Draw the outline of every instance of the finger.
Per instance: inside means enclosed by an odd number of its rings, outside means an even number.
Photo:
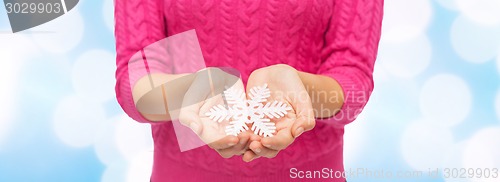
[[[249,134],[247,133],[240,133],[242,134],[238,135],[239,142],[235,145],[231,147],[229,147],[222,149],[218,149],[218,151],[222,156],[222,154],[233,155],[242,155],[248,148],[248,142],[250,141]]]
[[[233,151],[232,153],[232,150],[225,149],[223,150],[216,150],[219,154],[221,157],[226,158],[230,158],[235,155]]]
[[[296,138],[302,134],[303,132],[311,130],[315,127],[315,122],[316,124],[314,117],[302,115],[299,115],[297,119],[294,122],[292,126],[292,129],[293,137]]]
[[[237,144],[234,146],[223,149],[216,149],[216,150],[222,157],[227,158],[231,157],[235,155],[243,155],[245,151],[248,151],[245,149],[246,147],[245,145]]]
[[[239,144],[242,145],[244,145],[246,149],[247,145],[247,144],[251,139],[251,134],[247,132],[243,132],[238,135],[239,140]]]
[[[250,140],[253,141],[259,141],[263,138],[261,136],[256,134],[252,132],[250,134]]]
[[[224,158],[228,158],[232,157],[236,155],[244,155],[244,154],[247,150],[248,149],[243,149],[247,146],[243,146],[238,144],[232,147],[226,148],[227,149],[215,150]]]
[[[294,138],[291,133],[289,129],[283,129],[279,131],[278,132],[275,136],[271,137],[266,137],[261,139],[261,142],[264,147],[274,150],[280,150],[284,149],[290,145],[294,140]]]
[[[207,145],[213,149],[219,150],[223,149],[227,149],[227,148],[235,146],[239,141],[238,137],[230,135],[229,135]]]
[[[246,151],[243,156],[243,158],[242,156],[243,161],[248,162],[250,162],[260,157],[257,155],[252,151]]]
[[[263,146],[260,142],[256,141],[252,141],[249,146],[249,147],[256,155],[261,156],[268,158],[273,158],[277,155],[279,151],[270,149],[266,147]]]
[[[310,96],[306,92],[297,93],[297,97],[293,97],[292,106],[295,111],[297,117],[292,126],[291,130],[295,139],[297,137],[301,134],[306,131],[312,130],[314,128],[315,124],[315,117]]]

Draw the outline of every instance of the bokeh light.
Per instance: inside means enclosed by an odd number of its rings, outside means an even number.
[[[131,119],[126,115],[122,115],[120,119],[116,122],[115,141],[117,146],[120,153],[128,160],[132,160],[138,155],[144,152],[149,152],[153,151],[153,145],[152,138],[151,129],[150,125],[145,124],[141,124]]]
[[[0,150],[2,150],[2,144],[6,139],[11,130],[11,126],[15,120],[15,117],[18,113],[17,109],[18,105],[18,97],[20,97],[17,91],[18,87],[21,83],[16,79],[20,76],[19,73],[23,65],[27,59],[35,57],[39,51],[32,41],[24,35],[16,34],[17,35],[0,34],[0,56],[0,86],[1,84],[0,95]]]
[[[404,78],[412,78],[418,75],[424,71],[428,67],[431,60],[431,55],[432,47],[426,35],[422,35],[416,38],[407,41],[399,42],[387,42],[383,40],[380,43],[380,49],[378,59],[379,63],[384,67],[387,72],[397,77]]]
[[[497,54],[496,62],[498,74],[500,75],[500,48],[499,46],[498,56]]]
[[[458,16],[455,20],[451,28],[451,33],[450,31],[452,45],[457,54],[463,59],[469,62],[474,63],[483,63],[487,61],[492,60],[498,53],[500,45],[500,26],[485,26],[474,22],[470,20],[463,16]]]
[[[363,149],[364,149],[363,145],[365,144],[367,136],[366,133],[368,128],[366,126],[366,119],[364,114],[360,114],[357,118],[356,121],[350,124],[345,127],[344,142],[344,161],[347,163],[354,163],[358,161],[356,161],[362,153]]]
[[[93,144],[95,135],[97,132],[97,126],[105,121],[105,110],[101,105],[86,101],[82,98],[75,96],[68,96],[60,101],[54,112],[53,127],[55,132],[61,141],[62,140],[67,145],[75,147],[85,147]]]
[[[153,162],[153,156],[151,151],[144,151],[139,154],[132,159],[126,174],[127,176],[126,182],[133,182],[148,181],[150,178],[152,172]]]
[[[384,16],[382,30],[383,34],[382,36],[384,40],[394,42],[404,41],[413,39],[424,33],[428,26],[431,20],[432,14],[432,10],[431,5],[429,0],[408,0],[404,1],[398,0],[385,0],[384,5]]]
[[[113,1],[115,0],[104,0],[103,3],[104,3],[103,6],[102,11],[103,21],[104,21],[107,28],[112,32],[114,32],[114,5]]]
[[[498,155],[500,152],[500,142],[496,141],[500,138],[500,127],[489,127],[479,131],[473,136],[468,140],[463,156],[463,167],[467,168],[478,169],[478,168],[485,169],[500,169],[500,155]],[[488,178],[485,177],[472,179],[471,181],[484,182],[495,182],[499,179],[490,177]]]
[[[31,29],[29,31],[33,32],[32,35],[33,38],[38,45],[45,50],[51,53],[64,53],[69,51],[73,49],[79,45],[83,38],[85,27],[83,18],[77,6],[59,18],[56,19]]]
[[[115,72],[116,68],[115,57],[112,53],[102,50],[91,50],[84,53],[78,58],[74,64],[72,71],[72,82],[76,93],[87,100],[102,103],[113,99],[115,95],[114,89],[115,79]]]
[[[401,150],[404,158],[411,167],[417,170],[424,171],[428,171],[429,168],[441,168],[444,162],[444,159],[447,149],[451,148],[453,144],[453,136],[451,130],[443,127],[438,127],[427,124],[431,121],[417,121],[410,124],[405,130],[401,138]]]
[[[450,10],[458,10],[457,0],[436,0],[440,5]]]
[[[453,126],[463,121],[469,114],[472,102],[472,96],[470,90],[470,88],[464,80],[456,75],[448,74],[440,74],[432,77],[423,84],[420,96],[420,108],[424,117],[429,118],[429,122],[438,126],[443,126],[448,127]]]
[[[461,12],[468,18],[474,21],[482,24],[491,25],[496,25],[500,24],[500,1],[496,0],[455,0]]]
[[[496,96],[495,103],[495,107],[494,105],[495,109],[498,122],[499,120],[500,122],[500,90],[499,90]]]
[[[108,119],[102,123],[99,124],[98,130],[96,134],[95,140],[94,147],[95,152],[98,158],[103,164],[107,165],[111,165],[117,162],[125,160],[124,158],[120,153],[116,140],[115,135],[116,137],[116,129],[120,120],[123,119],[123,116],[115,116],[114,118]]]

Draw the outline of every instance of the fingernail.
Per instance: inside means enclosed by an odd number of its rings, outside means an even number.
[[[234,146],[236,144],[234,143],[229,143],[228,146]]]
[[[304,131],[304,128],[300,127],[296,130],[296,137],[300,136]]]
[[[256,148],[255,151],[256,153],[260,153],[261,151],[261,149],[260,148]]]
[[[247,140],[243,139],[238,142],[241,144],[245,144],[247,142],[245,141]]]

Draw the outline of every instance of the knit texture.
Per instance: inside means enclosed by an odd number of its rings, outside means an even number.
[[[300,170],[320,170],[327,168],[337,171],[343,171],[343,140],[344,126],[353,121],[365,105],[374,86],[372,76],[380,36],[383,10],[383,0],[115,0],[115,27],[117,55],[116,90],[117,98],[124,111],[132,118],[140,122],[151,123],[155,148],[152,181],[304,181],[308,179],[291,179],[290,168],[296,168]],[[287,64],[301,71],[329,76],[339,82],[345,94],[344,103],[340,112],[332,118],[318,120],[315,128],[299,137],[286,149],[282,151],[273,159],[260,158],[248,163],[243,162],[240,157],[224,159],[207,146],[181,153],[175,135],[172,122],[153,123],[142,117],[135,107],[132,97],[128,66],[129,60],[142,61],[145,47],[159,40],[194,28],[207,66],[222,67],[232,67],[240,70],[244,84],[253,70],[280,63]],[[148,72],[167,72],[169,64],[148,60]],[[336,178],[321,179],[315,178],[310,181],[345,181]]]

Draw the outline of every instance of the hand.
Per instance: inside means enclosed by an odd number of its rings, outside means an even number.
[[[256,135],[251,136],[251,142],[249,146],[249,150],[244,153],[243,160],[248,162],[262,156],[269,158],[273,158],[282,150],[288,147],[294,140],[296,138],[304,132],[313,129],[315,125],[315,118],[310,97],[295,69],[291,66],[279,64],[267,67],[256,70],[251,74],[248,80],[247,88],[251,88],[255,86],[259,86],[267,84],[272,93],[267,102],[275,100],[281,101],[292,107],[292,110],[288,112],[286,116],[272,121],[276,123],[277,133],[272,137],[267,137],[263,138]]]
[[[200,138],[204,142],[219,153],[222,157],[227,158],[237,155],[243,154],[248,148],[248,142],[251,134],[246,132],[236,136],[227,136],[225,132],[226,125],[229,125],[229,121],[215,122],[210,119],[206,114],[214,105],[224,105],[224,101],[221,93],[227,88],[243,89],[243,83],[239,77],[217,68],[207,68],[196,73],[192,83],[186,92],[182,101],[182,106],[179,112],[179,121],[184,125],[192,129]]]

